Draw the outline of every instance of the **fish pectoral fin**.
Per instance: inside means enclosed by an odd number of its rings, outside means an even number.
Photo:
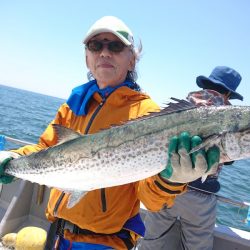
[[[206,180],[208,175],[206,174],[205,174],[201,177],[201,181],[203,184]]]
[[[67,208],[71,208],[75,206],[87,193],[89,191],[73,191],[72,193],[71,191],[68,199]]]
[[[197,151],[202,149],[206,149],[218,144],[220,140],[220,136],[218,135],[214,135],[210,136],[204,139],[204,141],[200,144],[196,146],[189,151],[189,154],[191,154]]]

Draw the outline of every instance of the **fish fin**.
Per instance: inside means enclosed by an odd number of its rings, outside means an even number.
[[[170,102],[166,104],[168,105],[159,112],[164,114],[169,113],[181,111],[197,108],[197,106],[192,103],[188,101],[183,99],[178,99],[173,97],[169,98],[175,102]]]
[[[71,129],[70,129],[58,124],[52,124],[52,126],[57,136],[57,145],[60,144],[64,143],[64,142],[72,140],[78,138],[83,136],[80,133],[76,132]]]
[[[149,112],[149,114],[142,117],[137,118],[134,120],[140,120],[147,119],[147,118],[159,116],[176,112],[179,112],[191,109],[198,108],[194,104],[188,101],[183,99],[179,99],[172,97],[170,99],[175,102],[169,102],[165,104],[166,106],[160,109],[162,110],[154,112]],[[132,121],[134,121],[133,119]]]
[[[205,174],[201,177],[201,182],[204,183],[207,178],[207,176],[209,175]]]
[[[183,99],[179,99],[172,97],[170,99],[175,102],[173,102],[165,103],[166,106],[161,108],[161,110],[153,111],[149,111],[147,115],[144,115],[140,117],[133,119],[125,121],[120,121],[120,123],[118,124],[110,125],[111,129],[113,127],[117,127],[123,125],[124,125],[135,122],[136,121],[140,121],[152,118],[152,117],[156,117],[177,112],[179,112],[191,109],[197,108],[197,106],[192,103],[188,101]]]
[[[188,101],[183,99],[179,99],[172,97],[170,98],[172,101],[165,103],[165,107],[162,107],[160,111],[153,112],[149,112],[149,114],[145,116],[137,118],[136,120],[139,119],[147,119],[148,117],[155,116],[159,116],[176,112],[179,112],[191,109],[197,108],[197,106],[192,103]],[[172,102],[173,101],[175,102]]]
[[[75,206],[86,194],[89,191],[74,191],[72,192],[71,192],[69,197],[68,199],[67,208],[71,208]]]
[[[130,120],[126,122],[121,122],[121,124],[132,123],[139,120],[144,120],[149,119],[153,117],[161,116],[167,114],[176,113],[174,112],[179,112],[191,109],[198,108],[194,104],[188,101],[183,99],[178,99],[173,97],[169,98],[175,102],[170,102],[165,104],[166,106],[161,108],[161,110],[159,111],[154,111],[148,112],[148,114],[138,118]]]
[[[209,148],[217,144],[218,144],[218,140],[220,137],[220,135],[212,135],[204,139],[204,141],[200,144],[193,148],[189,151],[189,154],[191,154],[201,149]]]

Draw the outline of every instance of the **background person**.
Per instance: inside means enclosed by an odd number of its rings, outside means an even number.
[[[165,207],[160,212],[156,213],[148,211],[145,218],[146,233],[144,239],[141,240],[139,250],[145,250],[154,249],[159,250],[163,249],[174,250],[184,249],[197,250],[211,250],[213,247],[213,234],[216,218],[216,198],[213,194],[219,191],[220,185],[217,173],[209,175],[203,184],[200,178],[193,182],[189,183],[187,192],[175,199],[175,204],[170,208]],[[236,99],[243,100],[243,98],[236,90],[241,81],[241,77],[239,73],[233,69],[225,66],[219,66],[214,69],[209,77],[199,76],[196,79],[196,84],[204,90],[189,93],[187,99],[198,106],[208,106],[213,105],[217,106],[224,105],[230,105],[229,99]]]
[[[136,82],[136,74],[135,67],[139,57],[141,49],[135,49],[132,31],[121,21],[115,17],[107,16],[98,20],[91,26],[84,39],[86,62],[89,71],[89,82],[73,89],[72,93],[67,101],[59,109],[54,119],[41,136],[38,144],[25,146],[12,152],[4,151],[0,153],[0,180],[5,183],[11,182],[12,178],[4,174],[4,164],[12,157],[29,154],[46,148],[55,145],[58,140],[51,124],[59,124],[83,134],[95,133],[101,130],[106,129],[115,124],[119,125],[129,120],[134,119],[155,111],[159,111],[159,107],[151,100],[149,96],[141,92],[140,88]],[[160,210],[164,204],[171,206],[176,196],[186,191],[186,175],[179,176],[179,183],[171,183],[176,180],[169,175],[166,181],[164,171],[160,174],[138,182],[90,191],[72,208],[66,208],[69,195],[57,189],[52,189],[50,195],[46,211],[46,215],[49,221],[57,223],[57,238],[54,249],[132,249],[139,237],[144,235],[145,228],[139,214],[140,200],[150,209],[154,211]],[[205,174],[208,167],[202,151],[197,156],[197,160],[195,165],[196,171],[193,170],[192,162],[185,167],[193,176],[192,181]],[[194,139],[185,133],[173,139],[172,148],[176,151],[175,157],[183,158],[178,153],[178,146],[187,152],[183,141],[190,143]],[[172,167],[170,159],[167,167]],[[218,165],[218,161],[213,163]],[[185,154],[189,159],[189,155]]]

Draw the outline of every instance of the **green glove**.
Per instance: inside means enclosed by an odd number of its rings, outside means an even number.
[[[13,152],[7,151],[0,151],[0,183],[7,184],[12,182],[14,178],[14,176],[11,176],[7,174],[5,174],[5,167],[8,162],[14,158],[18,158],[20,155]]]
[[[188,153],[193,148],[197,146],[202,143],[202,139],[198,136],[190,137],[189,132],[184,132],[177,136],[173,136],[170,140],[168,151],[168,162],[166,168],[159,174],[164,178],[172,182],[183,183],[187,183],[195,180],[205,175],[215,173],[218,167],[220,156],[220,152],[218,147],[214,146],[210,148],[206,151],[203,149],[198,150],[191,154]]]

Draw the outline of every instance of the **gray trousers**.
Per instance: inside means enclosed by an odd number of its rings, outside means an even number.
[[[206,250],[212,250],[213,246],[213,233],[216,217],[216,197],[213,195],[201,193],[197,191],[188,190],[185,194],[179,196],[175,199],[175,203],[173,207],[169,209],[165,208],[158,212],[151,212],[147,211],[145,219],[146,233],[144,238],[139,241],[138,246],[138,250]]]

